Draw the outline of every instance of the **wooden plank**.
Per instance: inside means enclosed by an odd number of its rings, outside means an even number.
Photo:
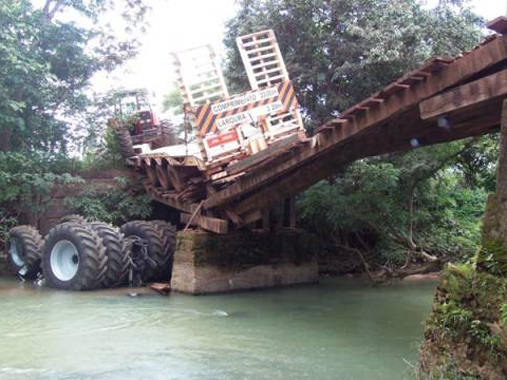
[[[496,32],[500,34],[506,34],[507,32],[507,17],[504,16],[500,16],[490,21],[486,24],[487,28]]]
[[[295,202],[295,198],[294,196],[290,196],[284,200],[284,226],[286,227],[295,228],[296,224],[296,217]]]
[[[458,111],[464,108],[472,106],[482,102],[489,101],[507,94],[507,70],[502,71],[461,86],[443,94],[432,97],[420,103],[419,107],[422,119],[427,119]]]
[[[326,123],[316,129],[315,134],[319,133],[320,130],[324,130],[330,128],[334,128],[339,127],[343,124],[347,123],[347,120],[345,119],[333,119],[326,122]]]
[[[199,205],[191,215],[184,229],[184,231],[186,231],[198,215],[202,207],[203,202],[201,200],[201,202]]]
[[[157,186],[160,185],[156,172],[155,168],[150,165],[146,165],[145,168],[147,175],[153,186]]]
[[[236,225],[242,225],[244,222],[241,217],[234,212],[234,211],[229,208],[225,208],[225,213],[230,220]]]
[[[457,60],[442,69],[422,82],[417,83],[402,92],[387,98],[384,102],[355,118],[337,130],[331,130],[329,136],[319,139],[319,145],[306,147],[303,151],[297,153],[275,166],[266,167],[262,172],[256,172],[253,176],[249,173],[241,178],[234,184],[222,190],[205,201],[204,208],[214,207],[231,201],[246,192],[252,190],[268,181],[274,180],[277,176],[289,169],[299,165],[306,160],[314,159],[323,154],[329,149],[335,148],[337,144],[361,132],[378,124],[385,123],[388,119],[400,114],[410,108],[415,106],[421,101],[460,82],[465,80],[485,69],[506,60],[507,56],[507,36],[500,36],[474,50],[467,56]]]
[[[187,213],[180,213],[180,223],[185,224],[191,222],[191,225],[195,225],[199,226],[203,229],[209,231],[219,234],[226,234],[228,231],[228,222],[224,220],[216,218],[200,215],[195,216],[191,221],[192,215]]]
[[[166,169],[161,165],[157,164],[156,167],[156,171],[157,177],[160,183],[164,190],[168,190],[172,188],[171,182],[170,181],[168,177]]]
[[[270,228],[270,209],[267,207],[262,210],[262,228],[266,230]]]
[[[263,215],[260,210],[256,209],[255,209],[241,215],[241,218],[244,225],[247,225],[262,219],[262,215]]]
[[[229,165],[225,170],[228,175],[236,174],[244,171],[252,166],[260,163],[275,154],[282,149],[287,147],[301,140],[297,133],[284,139],[275,142],[269,146],[265,149],[255,154],[245,158],[236,163]]]
[[[164,194],[170,192],[164,192],[157,189],[153,187],[149,181],[150,180],[143,180],[143,185],[147,193],[155,200],[161,203],[165,204],[178,210],[184,211],[189,213],[193,212],[198,205],[188,202],[184,202],[178,201],[172,197],[164,197]]]
[[[168,177],[172,184],[175,189],[179,192],[183,190],[183,184],[180,176],[176,168],[170,165],[167,166],[167,171]]]

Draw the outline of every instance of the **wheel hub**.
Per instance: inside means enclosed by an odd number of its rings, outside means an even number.
[[[10,255],[12,260],[16,266],[21,267],[25,265],[24,259],[22,257],[22,250],[19,243],[18,239],[15,238],[11,240],[11,242],[9,252]]]
[[[79,267],[79,258],[77,249],[73,243],[67,240],[61,240],[55,244],[51,251],[50,262],[52,271],[56,278],[61,281],[70,281],[76,274]]]

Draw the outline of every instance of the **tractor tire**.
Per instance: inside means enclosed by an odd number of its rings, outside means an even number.
[[[107,270],[107,262],[106,249],[100,237],[89,225],[75,222],[67,222],[56,226],[50,230],[44,241],[43,248],[42,266],[44,275],[49,286],[58,289],[82,291],[100,288]]]
[[[68,214],[70,215],[66,215],[59,220],[57,224],[61,224],[69,222],[83,223],[87,223],[87,219],[82,216],[78,214]]]
[[[89,226],[99,235],[106,249],[105,253],[107,257],[107,269],[104,276],[102,287],[109,288],[125,285],[128,279],[130,261],[124,245],[123,235],[119,229],[109,224],[97,221],[89,222]]]
[[[41,270],[42,246],[42,237],[37,229],[29,225],[23,225],[12,228],[9,232],[10,238],[10,246],[8,254],[8,260],[10,267],[14,269],[18,274],[25,278],[34,279]]]
[[[143,282],[155,281],[160,277],[159,274],[163,269],[166,262],[164,249],[166,240],[163,232],[162,232],[153,224],[147,221],[132,221],[125,224],[121,228],[125,239],[130,240],[129,238],[138,238],[146,244],[148,258],[154,262],[154,268],[147,262],[143,269],[142,276]],[[128,249],[131,256],[135,256],[135,250],[140,248],[135,245],[130,244]]]
[[[178,139],[173,129],[171,121],[165,120],[161,120],[159,126],[160,136],[154,141],[151,144],[152,149],[157,149],[162,147],[174,145],[178,144]]]
[[[116,136],[121,153],[124,158],[128,158],[134,156],[135,154],[133,146],[132,138],[128,130],[122,125],[118,125],[116,129]]]
[[[154,220],[150,222],[165,236],[164,253],[164,263],[161,269],[161,276],[160,280],[166,280],[170,279],[173,259],[175,249],[176,241],[176,228],[170,223],[166,221],[162,220]]]

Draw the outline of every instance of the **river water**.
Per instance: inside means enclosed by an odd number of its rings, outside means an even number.
[[[0,380],[48,379],[55,380],[94,379],[319,379],[409,379],[411,370],[406,362],[417,362],[418,347],[423,337],[423,321],[430,312],[435,282],[408,283],[372,288],[351,280],[329,279],[318,285],[199,297],[176,294],[165,297],[148,290],[141,291],[137,297],[128,296],[129,289],[93,292],[68,292],[32,287],[7,277],[0,277]]]

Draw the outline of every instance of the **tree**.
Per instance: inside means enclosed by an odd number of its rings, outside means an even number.
[[[120,39],[100,21],[99,15],[112,9],[114,0],[47,0],[41,8],[35,8],[29,0],[0,0],[0,151],[29,150],[66,151],[70,130],[67,120],[85,110],[89,100],[86,91],[92,76],[100,70],[111,70],[135,54],[137,46],[136,40],[131,37]],[[129,27],[143,28],[143,18],[147,9],[141,0],[128,0],[125,14]],[[72,15],[77,15],[77,22],[72,21]]]
[[[397,1],[383,0],[240,0],[238,14],[228,22],[225,43],[227,50],[226,78],[234,91],[244,91],[248,89],[246,74],[234,41],[237,36],[267,29],[274,29],[291,78],[295,85],[298,97],[306,116],[306,124],[310,130],[356,103],[431,57],[441,55],[454,55],[475,45],[480,41],[482,20],[463,5],[457,6],[444,1],[434,9],[426,9],[417,0],[401,0]]]
[[[187,118],[187,116],[184,111],[183,98],[181,91],[178,87],[176,83],[174,83],[173,87],[169,93],[164,96],[163,103],[163,111],[170,111],[175,117],[177,121],[174,127],[175,133],[185,141],[188,142],[192,142],[195,138],[195,131],[191,127],[190,122]],[[185,125],[187,129],[185,131]]]
[[[355,162],[331,181],[323,181],[306,192],[300,203],[302,226],[319,235],[340,249],[360,249],[364,252],[374,251],[381,261],[407,265],[412,259],[429,261],[470,258],[477,248],[480,238],[480,219],[487,192],[482,188],[467,189],[459,180],[460,174],[452,170],[459,156],[466,153],[474,145],[470,141],[468,144],[456,143],[430,148],[369,160]]]

